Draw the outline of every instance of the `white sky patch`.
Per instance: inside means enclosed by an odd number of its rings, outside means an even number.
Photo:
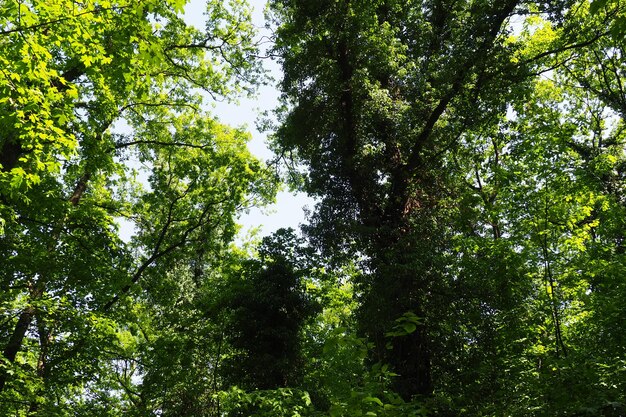
[[[244,97],[234,102],[215,102],[207,95],[206,106],[222,123],[235,127],[243,127],[253,135],[248,147],[254,156],[265,161],[271,159],[274,155],[267,145],[267,134],[259,131],[256,126],[261,113],[270,112],[278,105],[279,93],[274,85],[264,85],[259,87],[255,97],[249,98]],[[242,227],[236,240],[241,244],[252,231],[261,236],[268,235],[280,228],[296,228],[305,221],[304,207],[313,207],[315,201],[302,193],[294,193],[283,191],[278,193],[276,203],[266,207],[254,207],[240,214],[238,219]],[[184,17],[186,22],[196,27],[200,30],[204,30],[206,20],[205,11],[206,0],[192,0],[186,5]],[[260,37],[267,42],[269,34],[265,28],[264,11],[265,0],[251,0],[253,24],[258,28]],[[136,232],[135,222],[119,216],[116,220],[120,227],[120,238],[128,243]],[[262,63],[276,82],[282,77],[277,63],[265,58]],[[147,186],[149,174],[138,160],[130,160],[131,167],[139,171],[139,180]],[[114,133],[126,133],[131,130],[125,122],[119,121],[112,129]]]
[[[266,161],[274,156],[273,152],[267,147],[267,134],[258,130],[256,126],[260,115],[266,112],[270,112],[279,105],[279,93],[274,85],[264,85],[259,87],[257,94],[252,98],[242,98],[235,103],[221,102],[214,103],[207,97],[212,109],[212,113],[218,117],[221,122],[234,127],[243,127],[252,134],[252,139],[248,145],[249,149],[257,158]],[[253,207],[246,213],[242,213],[239,218],[242,227],[237,240],[241,241],[251,230],[258,229],[261,236],[270,234],[280,228],[292,227],[297,230],[299,225],[305,221],[304,206],[313,207],[315,201],[303,193],[294,193],[283,191],[278,193],[276,203],[264,208]],[[202,31],[206,20],[205,11],[205,0],[190,0],[185,9],[185,20]],[[253,24],[259,31],[260,38],[266,40],[270,35],[265,27],[264,12],[265,0],[250,0]],[[267,59],[263,59],[263,64],[268,71],[270,76],[277,82],[281,77],[280,69],[277,63]]]

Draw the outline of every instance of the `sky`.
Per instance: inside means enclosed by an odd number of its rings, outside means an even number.
[[[245,126],[252,136],[249,148],[254,155],[263,160],[271,158],[273,154],[267,147],[267,135],[256,128],[256,120],[263,111],[270,111],[278,105],[279,92],[273,85],[268,85],[259,87],[258,94],[253,98],[241,98],[237,104],[231,103],[216,103],[211,110],[223,123],[233,126]],[[295,194],[288,191],[283,191],[278,194],[276,203],[268,207],[262,208],[254,208],[240,216],[239,222],[242,226],[240,236],[245,236],[250,230],[258,228],[261,236],[268,235],[282,227],[291,227],[297,230],[299,223],[304,223],[305,217],[303,209],[306,206],[313,208],[314,201],[302,193]],[[204,27],[205,18],[204,13],[206,0],[190,0],[185,9],[185,20],[200,29]],[[266,33],[263,11],[265,0],[248,0],[253,9],[253,22],[260,32],[260,37]],[[275,80],[280,80],[280,68],[276,63],[265,59],[263,63]]]

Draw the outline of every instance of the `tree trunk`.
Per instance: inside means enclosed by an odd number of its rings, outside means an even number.
[[[40,280],[34,285],[30,295],[31,297],[31,303],[22,311],[16,324],[13,332],[3,352],[4,358],[12,365],[15,361],[17,354],[20,350],[25,336],[32,323],[35,313],[35,308],[32,303],[34,300],[38,300],[43,295],[43,286]],[[9,373],[6,371],[0,371],[0,392],[2,392],[7,381]]]
[[[3,352],[4,358],[11,364],[15,363],[15,359],[22,346],[25,335],[31,325],[37,310],[34,305],[43,296],[46,285],[44,277],[40,276],[38,280],[31,286],[30,297],[30,303],[22,312],[16,324],[13,332]],[[69,201],[73,206],[77,206],[86,190],[90,175],[89,173],[85,173],[79,180]],[[8,372],[0,370],[0,392],[3,391],[8,379]],[[55,243],[59,240],[61,227],[57,227],[58,232],[53,234],[50,242]],[[54,245],[52,243],[48,249],[49,253],[53,252]],[[65,223],[65,218],[59,224]],[[44,368],[46,364],[41,364]]]

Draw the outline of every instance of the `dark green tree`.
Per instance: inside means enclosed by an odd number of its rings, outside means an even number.
[[[288,387],[298,387],[302,384],[304,359],[302,355],[302,332],[305,325],[316,312],[316,304],[305,291],[305,279],[310,263],[306,256],[301,239],[297,238],[292,229],[282,229],[263,239],[258,249],[258,259],[244,261],[233,270],[227,284],[224,298],[221,302],[228,312],[229,319],[224,323],[226,338],[233,352],[230,358],[224,360],[222,372],[226,385],[235,385],[248,390],[266,390]]]
[[[450,247],[444,202],[448,187],[443,156],[470,127],[480,124],[493,112],[503,108],[512,83],[520,77],[520,70],[509,61],[517,45],[507,41],[507,20],[523,8],[520,2],[441,2],[351,1],[329,2],[271,1],[277,24],[276,51],[282,60],[284,76],[281,86],[286,100],[281,125],[274,138],[279,152],[291,152],[295,159],[307,167],[302,188],[320,198],[308,232],[328,251],[345,251],[363,256],[366,273],[358,288],[362,300],[360,328],[375,344],[373,359],[390,363],[397,374],[395,388],[407,401],[414,395],[431,395],[434,389],[432,365],[443,352],[432,351],[440,313],[432,295],[447,286],[442,256]],[[395,321],[409,311],[423,319],[412,333],[394,341],[391,351],[385,334],[392,329]]]

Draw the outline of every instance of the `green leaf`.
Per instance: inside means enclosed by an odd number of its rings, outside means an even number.
[[[605,8],[609,0],[595,0],[591,3],[590,7],[590,11],[593,15],[598,13],[600,9]]]
[[[405,322],[401,324],[402,327],[406,333],[406,334],[410,334],[414,332],[417,328],[417,326],[413,323],[409,322]]]
[[[383,406],[383,402],[380,399],[376,397],[369,396],[364,398],[363,399],[362,401],[366,403],[374,403],[382,407]]]

